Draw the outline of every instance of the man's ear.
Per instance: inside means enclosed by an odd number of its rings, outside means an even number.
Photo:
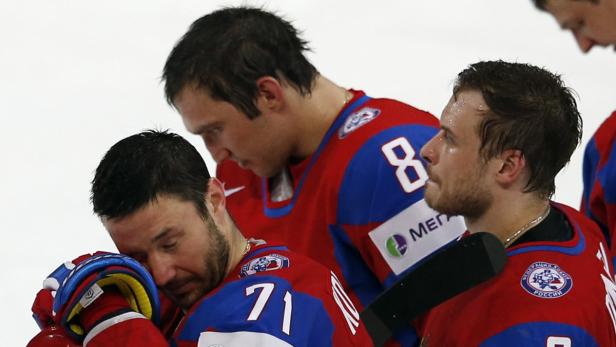
[[[206,207],[211,216],[223,215],[226,210],[226,201],[223,184],[216,178],[209,178],[206,196]]]
[[[278,111],[282,107],[284,102],[283,91],[283,87],[280,82],[280,81],[270,76],[264,76],[256,80],[256,84],[258,89],[257,104],[258,108],[262,111]]]
[[[500,157],[498,170],[496,174],[496,181],[500,184],[507,186],[510,186],[516,183],[521,183],[524,187],[526,184],[526,166],[527,168],[525,157],[521,150],[513,149],[509,149],[502,152],[499,157]],[[524,179],[524,183],[520,181]]]

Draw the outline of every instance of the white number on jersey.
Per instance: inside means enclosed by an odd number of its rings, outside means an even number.
[[[253,308],[250,313],[247,320],[252,321],[259,319],[261,313],[265,307],[275,287],[274,283],[263,283],[250,286],[245,289],[246,296],[254,294],[255,290],[260,288],[261,290]],[[292,310],[292,296],[290,292],[286,291],[284,298],[284,309],[282,326],[282,330],[285,334],[290,335],[291,318]]]
[[[333,292],[334,299],[337,304],[341,310],[353,335],[356,333],[356,329],[359,324],[359,314],[334,273],[331,271],[331,281]]]
[[[381,149],[390,164],[396,168],[395,174],[404,191],[410,193],[422,187],[429,177],[421,161],[415,158],[415,151],[409,142],[405,137],[399,137],[383,145]],[[413,180],[411,180],[406,171],[408,168],[412,168],[418,177]],[[403,156],[399,157],[395,150],[397,147],[403,152]]]
[[[601,277],[604,283],[605,289],[606,289],[605,302],[607,309],[611,317],[613,327],[616,332],[616,283],[608,265],[609,260],[606,254],[603,243],[600,243],[600,247],[596,255],[598,259],[599,259],[603,262],[605,274],[601,274]]]
[[[547,339],[546,347],[570,347],[572,346],[572,342],[570,338],[569,337],[551,336]]]

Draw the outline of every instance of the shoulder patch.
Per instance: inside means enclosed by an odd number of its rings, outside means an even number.
[[[252,275],[258,272],[278,270],[284,268],[289,267],[290,262],[288,258],[284,256],[276,254],[269,254],[253,259],[241,267],[240,276],[241,277]]]
[[[339,128],[338,135],[340,139],[342,139],[355,130],[360,127],[376,118],[376,117],[382,112],[378,109],[367,107],[365,107],[353,113],[347,117],[343,125]]]
[[[535,262],[528,267],[521,279],[521,287],[530,294],[540,298],[545,298],[549,299],[561,297],[565,295],[571,290],[573,283],[571,276],[560,268],[557,264],[553,264],[545,262]]]
[[[461,235],[466,229],[463,219],[458,216],[448,216],[431,209],[423,199],[405,209],[368,233],[369,236],[384,259],[397,276],[424,258]]]

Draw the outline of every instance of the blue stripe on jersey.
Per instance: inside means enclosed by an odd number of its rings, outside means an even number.
[[[581,346],[590,347],[599,346],[596,340],[583,329],[577,326],[567,324],[552,322],[532,322],[513,326],[484,341],[480,346],[483,347],[508,347],[531,346]],[[561,339],[566,340],[568,337],[572,343],[568,344]]]
[[[339,225],[329,225],[329,232],[332,238],[334,247],[334,254],[346,283],[350,287],[357,296],[364,307],[373,301],[384,289],[378,279],[372,272],[366,264],[355,246],[353,245],[345,231]]]
[[[247,259],[263,253],[266,252],[270,252],[278,250],[283,251],[288,251],[288,248],[284,246],[269,246],[267,247],[262,248],[252,251],[251,251],[244,256],[243,259]]]
[[[295,346],[331,346],[334,329],[333,323],[320,299],[298,291],[294,290],[289,282],[284,279],[273,276],[248,276],[227,284],[212,296],[201,301],[195,309],[190,311],[182,330],[177,335],[177,340],[196,342],[202,332],[207,331],[229,332],[242,331],[263,332],[279,338]],[[254,309],[258,298],[266,292],[260,287],[255,287],[253,294],[246,294],[246,288],[266,283],[274,284],[274,288],[256,320],[246,320]],[[285,309],[291,309],[290,334],[283,333],[284,315]],[[290,294],[292,305],[288,305],[285,300],[286,293]]]
[[[561,253],[569,255],[578,255],[585,250],[585,238],[584,234],[581,229],[577,223],[573,222],[573,227],[577,232],[579,236],[579,240],[577,244],[572,247],[556,246],[532,246],[524,247],[507,252],[508,256],[512,256],[525,253],[536,251],[552,251]]]
[[[597,177],[597,171],[600,155],[596,146],[596,139],[593,137],[586,146],[583,162],[583,199],[585,214],[598,224],[608,243],[608,246],[611,245],[611,236],[605,221],[600,220],[593,212],[594,212],[590,205],[591,196],[594,188]],[[606,186],[605,182],[599,179],[599,184],[604,190]],[[614,163],[612,167],[616,168],[616,163]]]
[[[438,129],[429,126],[406,124],[384,130],[367,141],[355,154],[346,169],[339,192],[338,200],[337,223],[342,224],[360,225],[369,223],[386,221],[423,198],[423,187],[409,193],[404,191],[396,175],[397,166],[391,165],[382,150],[382,146],[402,136],[407,139],[414,151],[414,160],[418,159],[425,165],[419,154],[420,148],[435,135]],[[416,171],[410,166],[404,171],[411,182],[417,178]],[[395,155],[402,160],[407,154],[401,152]]]
[[[302,175],[294,192],[294,194],[289,204],[279,208],[269,208],[267,205],[267,194],[263,193],[263,199],[264,213],[267,217],[276,218],[284,216],[291,212],[300,193],[304,182],[310,172],[312,167],[316,162],[322,149],[328,144],[330,139],[332,136],[344,122],[351,112],[355,110],[365,103],[370,100],[370,97],[364,95],[344,109],[340,116],[336,119],[323,138],[318,148],[312,156],[308,165]],[[261,182],[262,188],[262,192],[266,192],[266,178],[262,178]]]
[[[616,204],[616,189],[610,189],[614,184],[613,180],[616,176],[616,141],[609,150],[607,161],[599,171],[598,174],[598,179],[604,189],[605,200],[607,204]]]
[[[590,214],[590,196],[594,185],[596,173],[597,165],[599,161],[600,156],[596,146],[595,138],[592,138],[587,145],[585,151],[584,155],[583,170],[583,180],[584,190],[583,195],[585,203],[585,208]]]

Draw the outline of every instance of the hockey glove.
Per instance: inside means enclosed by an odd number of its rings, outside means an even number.
[[[124,255],[104,252],[97,252],[93,255],[87,254],[79,257],[58,267],[43,283],[44,288],[43,292],[56,292],[53,301],[53,309],[50,316],[46,311],[45,304],[49,299],[49,294],[39,293],[33,307],[34,318],[42,328],[49,325],[50,321],[62,328],[77,341],[82,341],[88,330],[103,320],[124,315],[130,318],[137,313],[158,324],[159,320],[159,298],[155,284],[151,276],[143,266],[133,259]],[[97,308],[95,314],[89,316],[85,327],[79,314],[90,305]]]

